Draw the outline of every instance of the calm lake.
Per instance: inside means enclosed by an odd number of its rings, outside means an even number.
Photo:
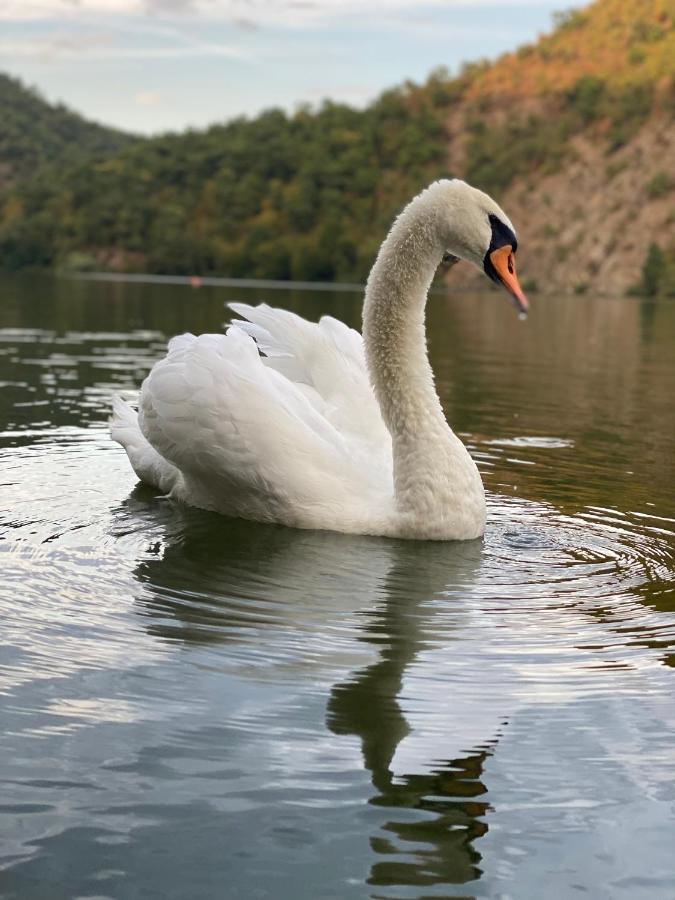
[[[394,541],[255,525],[175,505],[137,484],[122,448],[109,440],[106,421],[113,392],[131,397],[173,333],[221,330],[227,300],[268,301],[314,319],[327,312],[359,328],[361,296],[351,293],[73,281],[27,276],[0,281],[0,897],[25,900],[71,898],[271,898],[275,900],[447,898],[642,900],[675,896],[675,303],[624,299],[532,297],[532,317],[521,323],[503,295],[433,295],[428,310],[431,356],[446,414],[478,462],[490,497],[486,539],[459,544]]]

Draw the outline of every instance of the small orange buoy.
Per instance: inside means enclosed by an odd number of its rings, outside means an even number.
[[[189,280],[191,287],[195,288],[199,288],[202,283],[201,277],[197,275],[192,275]]]

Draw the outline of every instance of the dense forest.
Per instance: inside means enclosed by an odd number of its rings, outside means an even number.
[[[113,129],[92,123],[61,105],[49,105],[34,91],[27,88],[18,80],[0,73],[0,187],[30,177],[43,165],[68,160],[74,163],[79,155],[84,160],[91,154],[112,154],[133,142],[135,138]]]
[[[579,236],[564,230],[569,211],[570,181],[593,172],[600,193],[612,191],[629,206],[631,167],[640,166],[632,181],[650,215],[615,286],[649,294],[675,294],[675,176],[663,160],[675,127],[675,10],[664,0],[637,0],[628,13],[621,0],[599,0],[586,11],[559,16],[554,33],[491,64],[470,64],[456,79],[440,68],[423,85],[408,84],[385,93],[363,111],[329,102],[289,114],[274,110],[207,129],[140,140],[88,123],[61,108],[53,108],[10,79],[0,80],[0,165],[8,175],[0,201],[0,264],[8,270],[36,266],[73,270],[103,269],[305,280],[363,280],[394,213],[423,185],[439,177],[461,175],[519,211],[530,243],[530,288],[553,286],[583,291],[607,280],[595,247],[581,257]],[[618,234],[622,227],[609,203],[598,212],[588,208],[588,228],[607,227]],[[586,211],[582,193],[575,197],[574,222],[583,224]],[[584,159],[587,171],[576,174],[586,144],[596,153]],[[580,275],[565,262],[575,252]],[[637,137],[646,146],[634,160]],[[604,27],[602,47],[593,43]]]
[[[382,233],[402,199],[414,192],[443,166],[444,140],[439,117],[427,102],[412,111],[404,95],[393,91],[364,112],[328,103],[317,112],[301,111],[290,117],[274,109],[249,121],[242,119],[204,131],[167,136],[132,145],[116,155],[70,165],[51,166],[7,194],[0,252],[9,268],[33,263],[81,268],[113,264],[159,272],[220,272],[235,276],[312,279],[351,279],[364,276]]]

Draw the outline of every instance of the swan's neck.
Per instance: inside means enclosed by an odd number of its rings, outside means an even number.
[[[425,309],[428,290],[445,249],[433,208],[421,196],[399,216],[380,250],[367,284],[363,317],[363,334],[366,358],[372,384],[393,443],[394,485],[397,506],[401,512],[444,519],[450,505],[455,507],[467,493],[479,491],[482,503],[482,485],[475,466],[464,447],[448,426],[436,390],[427,351],[425,328]]]

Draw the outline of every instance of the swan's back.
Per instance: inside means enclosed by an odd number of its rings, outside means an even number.
[[[182,475],[172,495],[199,506],[242,517],[308,527],[338,527],[344,530],[370,530],[363,521],[380,518],[393,502],[391,441],[368,381],[360,335],[329,316],[316,325],[286,311],[236,304],[232,307],[250,321],[232,324],[225,335],[183,335],[170,341],[167,356],[156,364],[142,386],[138,421],[145,440]]]

